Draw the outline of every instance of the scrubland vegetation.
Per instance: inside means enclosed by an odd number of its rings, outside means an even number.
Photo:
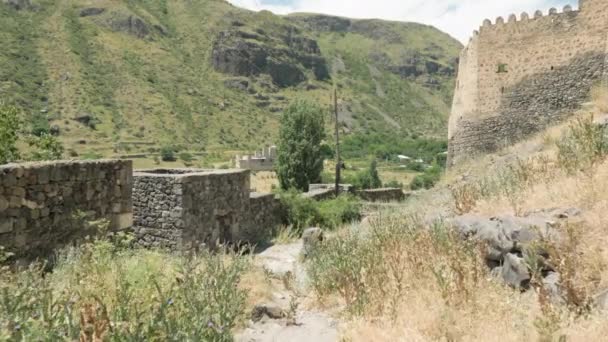
[[[320,306],[345,305],[345,316],[348,322],[345,335],[349,341],[419,341],[434,340],[457,341],[484,340],[518,341],[527,340],[552,341],[579,341],[604,340],[607,332],[608,321],[597,305],[597,296],[608,287],[608,255],[605,248],[607,240],[608,184],[608,129],[605,124],[597,124],[589,113],[583,113],[567,125],[551,129],[535,138],[512,147],[498,154],[473,160],[450,171],[437,189],[402,209],[382,212],[366,225],[345,228],[316,250],[309,263],[309,274]],[[581,210],[583,219],[555,227],[562,237],[559,241],[542,240],[530,248],[546,250],[546,260],[540,260],[532,250],[524,255],[528,269],[532,272],[531,291],[523,292],[510,288],[490,274],[483,260],[484,246],[473,240],[465,239],[435,213],[439,207],[448,208],[455,214],[472,213],[492,217],[503,214],[524,216],[537,210],[574,207]],[[563,294],[559,303],[552,300],[537,271],[541,262],[549,262],[561,275],[558,285]],[[606,108],[596,105],[595,115],[604,114]]]

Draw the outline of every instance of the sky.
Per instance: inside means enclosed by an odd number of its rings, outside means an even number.
[[[284,14],[296,12],[307,12],[328,14],[356,18],[376,18],[390,20],[419,22],[432,25],[448,33],[464,43],[468,40],[474,30],[478,29],[484,19],[488,18],[495,22],[496,17],[501,16],[506,20],[510,14],[515,13],[519,18],[521,13],[525,11],[531,15],[540,8],[546,15],[551,7],[559,8],[560,13],[565,5],[569,4],[576,8],[579,0],[227,0],[235,5],[253,10],[269,10],[277,14]]]

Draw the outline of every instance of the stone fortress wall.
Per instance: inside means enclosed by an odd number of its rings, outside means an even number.
[[[106,220],[109,225],[108,229],[114,231],[130,228],[132,221],[132,161],[117,161],[102,160],[98,161],[54,162],[0,165],[0,245],[17,253],[17,257],[26,256],[46,256],[57,248],[81,239],[92,233],[82,221]]]
[[[607,72],[608,14],[608,0],[579,0],[579,10],[573,10],[571,6],[566,6],[561,13],[552,8],[545,16],[540,10],[533,15],[522,13],[519,17],[512,15],[505,21],[501,16],[493,23],[486,19],[479,31],[475,31],[468,45],[461,53],[459,72],[449,126],[449,161],[451,165],[471,155],[493,151],[522,139],[564,119],[589,99],[591,89],[606,79]]]

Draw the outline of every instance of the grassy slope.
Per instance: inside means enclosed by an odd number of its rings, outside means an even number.
[[[0,45],[0,98],[24,107],[29,119],[40,112],[61,129],[61,138],[67,146],[81,154],[95,152],[103,155],[145,153],[165,144],[184,144],[188,149],[237,150],[252,149],[274,140],[280,114],[258,107],[253,97],[225,87],[223,82],[228,76],[214,72],[210,62],[214,37],[237,19],[245,23],[245,30],[257,27],[269,31],[279,31],[292,21],[264,12],[257,14],[236,8],[221,0],[181,1],[154,0],[98,1],[37,0],[38,11],[16,11],[0,4]],[[377,22],[402,35],[406,44],[394,44],[369,38],[357,33],[310,33],[311,38],[316,35],[323,54],[331,62],[336,57],[342,58],[346,68],[335,77],[352,118],[352,129],[359,131],[414,131],[440,135],[444,133],[453,78],[441,79],[441,88],[431,91],[412,80],[405,80],[369,63],[370,51],[386,51],[393,57],[405,51],[443,45],[441,56],[446,60],[457,55],[460,44],[437,30],[420,25]],[[327,103],[331,82],[314,82],[316,89],[306,91],[302,87],[282,89],[271,97],[271,107],[284,107],[294,96],[303,96]],[[153,33],[145,39],[110,30],[107,22],[131,15],[142,18]],[[99,122],[95,131],[71,119],[84,114],[92,115]],[[79,18],[80,9],[93,6],[107,8],[103,15]],[[153,29],[153,25],[161,25],[169,32],[164,36]],[[402,128],[388,122],[387,117],[394,119]],[[378,96],[376,84],[382,89],[384,96]]]

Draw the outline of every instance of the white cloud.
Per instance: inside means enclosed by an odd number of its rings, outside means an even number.
[[[551,6],[561,9],[566,4],[576,5],[577,0],[433,0],[284,0],[284,6],[275,0],[270,4],[262,0],[228,0],[238,6],[254,10],[266,9],[278,14],[284,14],[296,12],[308,12],[329,14],[357,18],[379,18],[388,20],[413,21],[432,25],[450,34],[463,42],[467,41],[473,30],[477,29],[485,18],[490,18],[494,23],[496,16],[502,16],[506,19],[511,13],[516,13],[519,19],[520,14],[525,11],[532,15],[539,8],[546,14]]]

